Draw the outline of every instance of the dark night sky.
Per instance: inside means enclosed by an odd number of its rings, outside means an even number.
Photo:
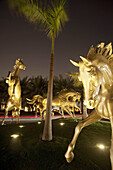
[[[68,7],[69,22],[65,26],[59,36],[55,42],[55,54],[54,75],[58,75],[60,74],[65,75],[65,73],[78,71],[69,61],[69,59],[73,59],[79,62],[79,55],[86,56],[89,49],[91,45],[95,45],[101,42],[110,43],[108,42],[113,42],[113,1],[111,0],[70,0]],[[5,0],[1,0],[0,3],[0,79],[7,76],[9,70],[13,70],[14,63],[17,58],[23,58],[23,61],[26,66],[26,71],[20,71],[21,78],[27,76],[31,77],[32,76],[42,75],[44,77],[48,77],[49,69],[49,60],[51,48],[51,40],[46,37],[45,33],[40,31],[38,25],[36,30],[33,25],[26,21],[24,17],[18,17],[10,13],[6,4]]]

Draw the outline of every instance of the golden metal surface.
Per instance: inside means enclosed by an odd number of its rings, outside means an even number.
[[[4,117],[2,121],[2,125],[4,125],[5,118],[8,113],[8,111],[11,111],[12,109],[12,119],[11,123],[12,122],[14,117],[16,116],[16,120],[17,124],[19,122],[19,118],[21,105],[21,88],[20,84],[19,71],[20,69],[25,70],[26,66],[24,65],[22,60],[21,59],[17,59],[19,60],[16,60],[16,64],[13,69],[13,72],[12,73],[10,72],[6,80],[6,82],[8,85],[8,90],[9,98],[7,102],[7,105],[6,105]]]
[[[72,111],[74,114],[75,109],[77,111],[81,111],[79,107],[77,105],[77,100],[81,101],[80,100],[81,96],[80,93],[72,91],[65,90],[61,90],[63,91],[59,92],[57,96],[53,97],[52,104],[53,107],[59,107],[61,108],[59,112],[64,118],[64,110],[75,120],[76,120],[73,114],[72,115]],[[43,99],[43,97],[39,95],[35,95],[31,100],[27,98],[28,102],[26,103],[31,104],[32,104],[36,106],[40,109],[40,114],[42,119],[43,119],[43,115],[41,114],[45,113],[46,113],[47,98]],[[43,114],[45,115],[47,114]],[[52,113],[53,115],[53,112]]]
[[[101,118],[105,118],[110,119],[112,131],[111,144],[110,154],[112,170],[113,168],[113,61],[112,46],[110,42],[108,45],[104,46],[104,43],[100,43],[102,44],[98,44],[95,48],[92,45],[91,47],[86,58],[80,56],[81,60],[79,63],[75,63],[77,62],[71,60],[72,64],[79,67],[79,73],[80,73],[79,77],[80,79],[83,83],[85,95],[84,105],[85,103],[86,107],[90,109],[95,108],[90,115],[76,126],[74,135],[72,140],[68,147],[67,151],[65,155],[67,162],[71,162],[73,160],[74,156],[73,152],[78,136],[83,128],[86,126],[91,124],[101,119]]]

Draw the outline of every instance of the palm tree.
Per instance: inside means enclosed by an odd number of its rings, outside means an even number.
[[[29,84],[30,78],[29,80],[28,76],[24,77],[24,78],[20,80],[21,88],[22,104],[23,107],[25,107],[26,103],[27,105],[26,99],[29,95],[30,93]]]
[[[33,96],[38,94],[39,95],[43,96],[44,97],[48,97],[46,96],[47,92],[47,88],[48,82],[47,78],[43,78],[42,76],[36,76],[38,77],[34,77],[30,78],[29,84],[30,96],[28,98],[34,97]]]
[[[67,75],[73,78],[74,82],[74,84],[75,88],[80,89],[82,91],[83,91],[83,87],[82,83],[79,79],[78,76],[79,78],[79,73],[77,71],[76,73],[70,72],[72,73],[68,73]]]
[[[7,102],[8,98],[8,86],[6,82],[6,79],[2,77],[2,79],[0,81],[0,104],[2,100],[3,101]]]
[[[81,111],[83,114],[82,115],[82,119],[84,119],[88,116],[87,111],[87,109],[83,102],[84,100],[84,90],[83,85],[81,81],[80,82],[78,78],[79,74],[80,73],[75,72],[77,73],[73,73],[67,74],[72,77],[73,77],[75,83],[73,84],[75,84],[75,88],[79,88],[78,89],[81,94]]]
[[[53,86],[53,79],[54,61],[54,43],[56,36],[58,36],[59,33],[64,25],[65,22],[69,20],[68,19],[66,12],[64,8],[66,3],[66,0],[51,0],[48,4],[46,1],[43,4],[37,0],[19,0],[17,1],[13,0],[9,0],[10,4],[10,7],[18,9],[19,12],[25,15],[26,18],[31,22],[35,24],[39,23],[41,27],[44,31],[46,31],[47,36],[51,38],[52,43],[51,47],[50,66],[49,77],[48,88],[47,97],[47,101],[46,116],[43,134],[42,136],[42,140],[47,141],[51,141],[52,139],[52,127],[51,114],[52,104]]]
[[[59,92],[64,89],[72,90],[73,88],[75,91],[74,79],[71,77],[67,75],[65,76],[67,77],[64,77],[61,75],[57,76],[54,76],[53,84],[54,90],[53,89],[54,94],[53,92],[54,96],[58,93],[56,92]]]

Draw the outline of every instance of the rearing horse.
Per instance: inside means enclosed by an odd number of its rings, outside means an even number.
[[[103,118],[106,118],[110,120],[111,124],[112,131],[111,142],[110,154],[111,164],[112,170],[113,168],[113,68],[112,70],[113,62],[112,46],[110,42],[108,45],[104,46],[104,42],[100,44],[99,44],[94,48],[92,45],[88,53],[87,58],[81,57],[81,62],[77,63],[71,60],[72,64],[79,67],[79,73],[80,73],[79,77],[80,79],[83,83],[85,94],[85,98],[84,103],[86,107],[90,109],[95,108],[89,116],[78,124],[75,128],[75,132],[72,140],[68,147],[67,151],[65,155],[67,162],[69,163],[73,160],[74,156],[73,151],[78,137],[81,131],[84,127],[89,125]]]
[[[21,59],[17,59],[19,60],[16,60],[16,66],[15,64],[12,74],[10,71],[8,78],[7,76],[6,82],[8,85],[9,86],[8,89],[9,98],[7,102],[7,105],[6,105],[4,117],[2,121],[2,125],[4,125],[5,118],[8,113],[8,111],[11,111],[12,109],[12,122],[15,115],[16,116],[16,120],[17,124],[19,122],[19,118],[21,105],[21,88],[20,84],[19,71],[21,69],[25,70],[26,66],[24,65],[22,60]]]

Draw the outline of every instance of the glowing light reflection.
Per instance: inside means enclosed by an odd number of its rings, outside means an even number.
[[[22,128],[25,126],[21,125],[18,127]]]
[[[62,126],[65,124],[62,122],[59,124]]]
[[[102,150],[106,149],[104,148],[106,147],[102,144],[97,144],[97,147]]]
[[[9,137],[15,138],[18,138],[20,136],[18,134],[14,134]]]

